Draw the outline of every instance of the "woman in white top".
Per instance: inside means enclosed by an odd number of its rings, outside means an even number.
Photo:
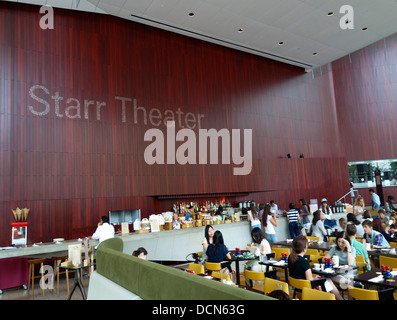
[[[272,243],[276,242],[276,233],[274,227],[277,227],[276,212],[272,210],[270,204],[266,204],[264,208],[262,217],[261,218],[262,227],[266,235],[269,242]]]
[[[328,235],[326,230],[325,229],[323,220],[324,221],[325,219],[324,214],[319,210],[318,209],[315,213],[314,211],[312,223],[313,225],[312,232],[312,236],[319,237],[321,240],[322,241],[324,240],[324,236],[326,236]]]
[[[202,262],[204,263],[206,259],[206,252],[208,248],[209,245],[213,243],[214,233],[215,232],[212,226],[211,225],[207,225],[205,228],[205,234],[204,238],[202,242],[203,249],[202,258]]]
[[[252,222],[251,223],[251,230],[253,230],[255,228],[261,228],[261,222],[260,222],[258,213],[255,207],[255,205],[251,204],[250,209],[247,213],[248,213],[248,221]]]
[[[261,260],[266,257],[266,255],[271,253],[271,248],[270,244],[267,240],[265,235],[260,228],[254,228],[251,232],[251,236],[253,241],[251,245],[252,246],[247,246],[246,250],[251,250],[252,247],[257,247],[259,248],[260,260]],[[267,267],[259,264],[259,260],[254,260],[246,264],[246,267],[251,268],[251,271],[264,272],[266,268]]]
[[[358,195],[354,202],[353,209],[353,213],[354,215],[360,223],[362,222],[363,218],[364,208],[365,206],[363,197],[360,195]]]

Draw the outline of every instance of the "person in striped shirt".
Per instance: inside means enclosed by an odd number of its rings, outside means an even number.
[[[299,213],[297,209],[295,207],[294,203],[291,202],[289,205],[289,209],[290,209],[287,213],[287,218],[289,225],[289,230],[291,238],[292,239],[293,239],[298,235],[300,234],[299,223]]]

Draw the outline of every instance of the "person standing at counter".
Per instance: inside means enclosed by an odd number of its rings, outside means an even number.
[[[302,225],[306,235],[308,235],[310,231],[311,225],[311,223],[309,219],[310,211],[307,205],[306,200],[302,198],[302,199],[299,200],[300,207],[301,205],[300,215],[302,219]]]
[[[276,242],[276,233],[274,227],[278,227],[277,226],[276,212],[272,212],[270,204],[266,204],[263,209],[263,213],[261,216],[261,224],[264,232],[269,242],[272,243]]]
[[[251,223],[251,230],[252,230],[257,227],[257,228],[261,228],[261,223],[259,219],[259,215],[256,209],[254,204],[251,204],[250,209],[247,213],[248,213],[248,217],[247,215],[248,221],[252,222]]]
[[[274,200],[270,200],[270,205],[272,210],[277,214],[279,211],[277,203],[276,205]]]
[[[102,216],[100,221],[95,232],[92,236],[92,239],[98,239],[99,241],[98,245],[103,241],[109,239],[109,238],[113,238],[115,233],[113,225],[109,224],[109,220],[107,216]]]
[[[380,203],[381,205],[380,198],[374,191],[375,190],[371,188],[370,190],[369,188],[369,193],[371,196],[371,203],[372,209],[380,209]]]
[[[289,209],[290,209],[287,213],[287,217],[290,235],[291,237],[291,239],[293,239],[300,234],[299,225],[298,223],[299,219],[299,213],[296,209],[294,203],[290,203],[289,205]]]

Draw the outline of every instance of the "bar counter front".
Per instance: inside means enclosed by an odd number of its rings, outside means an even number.
[[[148,259],[159,261],[185,261],[188,254],[194,252],[202,251],[202,241],[204,237],[205,226],[197,227],[182,229],[166,230],[157,232],[139,233],[134,232],[124,235],[116,233],[115,237],[121,237],[124,243],[124,253],[130,254],[139,247],[144,247],[148,252]],[[50,257],[56,255],[67,254],[69,245],[78,244],[82,242],[77,239],[72,240],[66,240],[59,243],[50,242],[37,245],[30,245],[18,248],[9,248],[0,250],[0,259],[14,257]],[[250,231],[250,223],[246,221],[240,221],[240,222],[212,225],[213,228],[222,232],[225,244],[231,251],[237,247],[245,248],[246,244],[252,242]],[[90,238],[90,244],[96,246],[99,242]]]

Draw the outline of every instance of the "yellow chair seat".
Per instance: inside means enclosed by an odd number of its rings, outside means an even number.
[[[289,274],[288,280],[289,278],[289,285],[296,289],[302,290],[305,286],[306,287],[311,289],[311,282],[308,280],[300,279],[296,279],[292,277]],[[298,291],[294,290],[293,298],[295,298],[297,292]],[[299,293],[298,297],[300,295]]]
[[[221,273],[222,272],[213,271],[211,275],[212,275],[212,277],[223,280],[230,281],[231,281],[231,278],[229,274]]]
[[[393,269],[397,269],[397,258],[388,257],[384,256],[379,256],[379,264],[382,265],[388,266],[392,268]]]
[[[264,292],[263,284],[257,283],[258,281],[262,282],[265,280],[265,276],[263,272],[258,272],[247,270],[245,270],[245,277],[246,283],[248,283],[251,288]],[[255,283],[252,282],[255,281]]]
[[[313,289],[307,287],[303,287],[302,292],[302,300],[336,300],[335,295],[331,293],[321,291]]]
[[[320,241],[323,240],[319,237],[311,236],[307,236],[305,237],[311,241]]]
[[[379,296],[377,291],[373,290],[357,288],[353,287],[349,287],[348,290],[348,295],[354,299],[361,300],[379,300]]]
[[[269,292],[269,293],[275,290],[282,290],[287,294],[289,295],[289,288],[288,283],[277,280],[270,278],[265,278],[264,283],[264,287],[263,291],[266,293]]]
[[[197,274],[204,274],[205,272],[204,266],[200,264],[193,263],[189,263],[188,271],[189,270],[193,271]]]
[[[282,257],[281,253],[288,253],[286,254],[290,255],[290,250],[289,248],[273,247],[272,248],[272,252],[275,253],[275,259],[278,259]]]
[[[205,268],[210,271],[219,271],[223,268],[221,268],[221,264],[219,263],[205,262]]]

